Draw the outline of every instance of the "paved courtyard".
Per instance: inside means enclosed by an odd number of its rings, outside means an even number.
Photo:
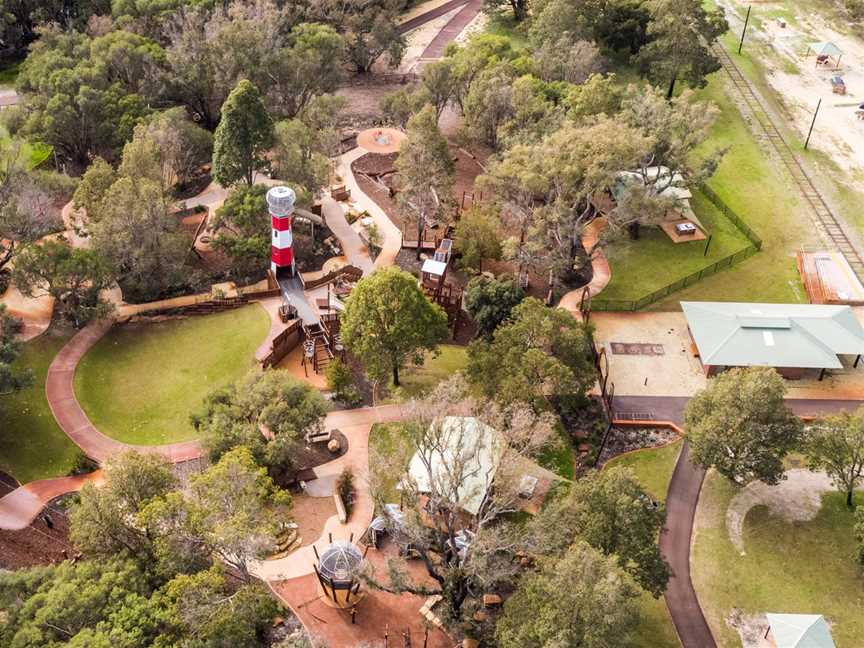
[[[697,358],[693,357],[684,314],[680,312],[626,313],[610,313],[598,312],[591,314],[591,321],[596,328],[595,337],[598,348],[604,348],[609,362],[609,381],[615,383],[615,395],[662,396],[690,396],[698,390],[704,388],[707,382]],[[652,355],[613,353],[612,343],[638,343],[662,346],[662,354]]]
[[[595,327],[595,338],[598,348],[604,348],[609,362],[609,382],[615,384],[615,396],[664,396],[687,397],[706,386],[707,381],[698,358],[694,356],[684,314],[679,312],[619,313],[596,312],[591,314],[591,321]],[[826,371],[820,382],[818,370],[808,371],[803,379],[787,381],[789,399],[864,400],[864,361],[853,367],[854,357],[840,356],[845,368]],[[864,325],[864,307],[857,307],[852,310]],[[641,351],[633,345],[650,345],[652,349]]]

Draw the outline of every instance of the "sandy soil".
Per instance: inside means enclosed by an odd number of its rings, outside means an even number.
[[[742,648],[773,648],[774,643],[764,638],[769,626],[766,616],[762,614],[745,615],[741,610],[734,609],[731,614],[727,617],[726,622],[729,626],[738,632],[742,643]]]
[[[762,40],[778,54],[776,58],[761,61],[769,68],[768,82],[781,97],[791,123],[802,137],[806,137],[818,100],[822,101],[811,139],[811,146],[826,153],[855,180],[858,186],[864,188],[864,121],[856,117],[857,106],[864,100],[864,43],[854,36],[842,34],[831,27],[819,14],[796,15],[796,24],[787,23],[783,28],[777,20],[765,20],[763,31],[748,29],[748,37]],[[815,41],[833,42],[844,52],[837,70],[833,65],[816,67],[815,56],[807,53],[808,46]],[[830,78],[839,73],[844,79],[847,89],[845,96],[832,93]],[[723,4],[740,16],[746,10],[746,3],[742,0],[726,0]],[[741,29],[737,26],[738,20],[730,17],[734,29]]]
[[[610,380],[615,383],[615,395],[668,396],[689,396],[706,386],[707,381],[697,359],[691,354],[686,319],[682,312],[629,313],[593,312],[591,318],[596,328],[595,339],[599,347],[606,347],[606,356],[609,360]],[[663,355],[624,355],[611,353],[610,342],[633,343],[647,343],[663,345]]]
[[[748,512],[753,508],[759,506],[767,506],[772,515],[779,516],[786,520],[799,522],[813,519],[821,509],[821,494],[835,490],[832,481],[825,473],[799,469],[786,471],[786,479],[775,486],[771,486],[759,481],[750,483],[733,498],[726,512],[726,525],[730,540],[742,555],[746,554],[743,539],[743,526]]]

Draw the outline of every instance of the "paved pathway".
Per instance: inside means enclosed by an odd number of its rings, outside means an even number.
[[[579,305],[586,286],[590,297],[594,297],[605,288],[611,279],[611,269],[603,250],[598,248],[593,254],[592,261],[593,272],[591,281],[587,285],[568,292],[563,295],[557,306],[569,311],[579,317]],[[581,239],[586,250],[593,250],[597,244],[601,233],[606,226],[605,219],[597,218],[587,225]]]
[[[87,474],[34,481],[17,488],[0,499],[0,529],[14,531],[23,529],[30,525],[48,503],[60,495],[80,490],[86,483],[91,482],[98,485],[103,481],[101,469]]]
[[[437,34],[422,53],[418,60],[421,64],[441,58],[447,45],[454,41],[459,35],[474,19],[482,9],[484,0],[468,0],[463,7]],[[448,11],[459,5],[453,4]],[[436,15],[442,15],[447,12],[441,12]]]
[[[367,247],[359,235],[346,220],[344,211],[341,205],[327,195],[322,200],[322,212],[326,225],[340,242],[345,257],[348,263],[362,269],[364,274],[369,274],[374,266]]]
[[[399,28],[400,33],[404,34],[423,25],[424,24],[448,13],[459,6],[466,4],[469,0],[450,0],[440,4],[425,12],[407,19],[400,23]]]
[[[666,524],[660,538],[660,552],[673,570],[665,596],[666,603],[684,648],[715,648],[716,644],[700,606],[690,575],[690,553],[693,523],[705,472],[689,460],[689,446],[685,440],[669,486],[666,499]],[[619,412],[650,414],[653,419],[669,421],[679,426],[683,425],[683,414],[688,398],[682,397],[619,396],[614,398],[614,410]],[[787,404],[797,415],[804,416],[853,410],[861,405],[863,401],[837,400],[817,400],[787,399]]]
[[[304,546],[281,559],[260,561],[252,566],[250,572],[265,581],[292,579],[312,574],[316,562],[313,545],[323,548],[329,544],[329,533],[334,539],[347,540],[353,534],[355,541],[365,532],[374,515],[374,504],[368,489],[369,460],[368,453],[368,436],[373,423],[399,421],[404,413],[399,405],[380,406],[330,412],[325,419],[325,429],[338,429],[348,438],[348,450],[345,455],[314,469],[316,476],[331,482],[348,466],[354,474],[356,487],[356,498],[352,515],[347,524],[342,524],[336,515],[328,519],[319,537],[314,543]]]
[[[351,193],[350,202],[359,212],[366,211],[373,219],[382,239],[381,245],[382,249],[372,266],[376,269],[393,265],[401,248],[401,231],[389,218],[382,208],[370,197],[361,190],[351,169],[351,163],[367,153],[364,149],[358,147],[347,152],[338,158],[337,174],[342,178],[344,183]]]

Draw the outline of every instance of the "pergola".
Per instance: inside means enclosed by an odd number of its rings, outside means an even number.
[[[832,42],[816,42],[809,45],[805,56],[809,55],[811,51],[815,53],[817,60],[816,65],[819,65],[820,60],[835,59],[835,69],[839,68],[839,64],[843,54],[842,50]]]

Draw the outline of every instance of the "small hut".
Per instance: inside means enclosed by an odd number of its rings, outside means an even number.
[[[833,62],[834,69],[839,68],[840,60],[843,54],[842,50],[832,42],[816,42],[809,45],[805,56],[809,56],[812,52],[816,57],[816,67],[823,66],[828,66]]]

